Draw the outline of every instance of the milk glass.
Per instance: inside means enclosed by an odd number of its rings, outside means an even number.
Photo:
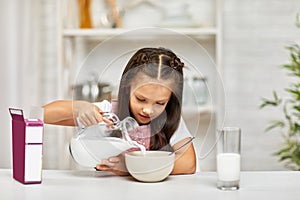
[[[217,184],[217,188],[224,190],[239,190],[240,174],[240,162],[241,156],[240,152],[241,142],[241,129],[237,127],[225,127],[218,130],[218,136],[217,134],[218,139],[217,148],[217,178],[218,176]]]

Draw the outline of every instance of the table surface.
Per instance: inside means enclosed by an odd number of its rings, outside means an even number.
[[[43,179],[41,184],[36,184],[24,185],[16,181],[12,177],[12,170],[3,168],[0,172],[0,200],[8,199],[23,200],[44,200],[63,199],[67,200],[108,199],[119,199],[142,200],[149,199],[153,200],[166,199],[170,199],[174,200],[181,199],[191,200],[195,199],[212,200],[220,199],[224,200],[228,199],[233,200],[243,199],[256,200],[260,199],[283,200],[300,199],[300,172],[294,171],[269,171],[241,172],[241,188],[237,191],[222,191],[216,188],[216,172],[201,172],[191,175],[175,175],[169,176],[165,181],[154,183],[146,183],[135,181],[131,176],[125,176],[121,177],[105,172],[76,170],[72,171],[56,170],[43,170],[42,175]]]

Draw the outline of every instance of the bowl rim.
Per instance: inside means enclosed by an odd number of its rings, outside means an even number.
[[[148,156],[144,157],[141,153],[143,153],[139,150],[135,150],[137,151],[126,152],[125,155],[125,164],[128,170],[128,171],[132,176],[142,174],[153,173],[162,169],[170,167],[170,171],[167,176],[169,175],[174,167],[175,159],[175,154],[170,154],[170,152],[169,151],[151,150],[145,152],[150,154],[150,155],[158,152],[162,154],[161,156],[152,156],[154,157]],[[147,158],[156,159],[154,160],[161,159],[168,159],[168,162],[158,168],[154,169],[151,169],[143,171],[132,171],[128,169],[128,166],[131,165],[127,163],[128,159],[129,158],[142,159]],[[138,155],[136,156],[131,154],[135,154],[138,153]]]
[[[146,158],[154,158],[152,159],[158,158],[162,158],[167,157],[165,158],[174,157],[174,154],[170,154],[172,153],[169,151],[153,150],[148,150],[144,152],[146,153],[145,154],[151,155],[152,154],[161,154],[157,156],[146,156]],[[126,152],[125,154],[125,158],[127,155],[127,157],[144,158],[145,158],[142,154],[142,151],[140,150],[133,150],[135,151]]]

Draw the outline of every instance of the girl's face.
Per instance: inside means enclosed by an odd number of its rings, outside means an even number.
[[[136,120],[141,124],[147,124],[157,117],[163,112],[164,112],[166,106],[171,96],[171,90],[168,88],[160,84],[154,83],[149,83],[138,87],[131,87],[130,104],[130,108],[131,112]]]

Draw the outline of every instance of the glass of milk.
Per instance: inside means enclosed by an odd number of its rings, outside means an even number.
[[[241,146],[241,129],[237,127],[224,127],[216,132],[219,134],[217,135],[218,139],[217,148],[217,176],[218,178],[217,183],[217,187],[222,190],[239,190],[240,174],[240,170],[241,156],[240,152]]]

